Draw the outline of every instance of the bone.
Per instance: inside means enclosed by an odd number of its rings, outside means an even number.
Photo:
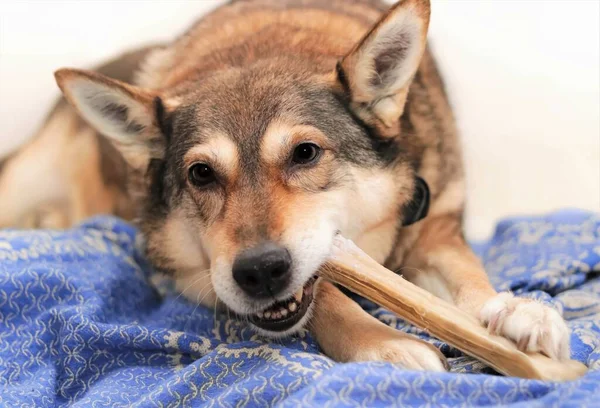
[[[565,381],[577,379],[586,373],[588,367],[575,360],[559,361],[553,360],[539,353],[525,353],[519,350],[515,344],[508,339],[489,333],[477,319],[451,304],[414,285],[381,265],[371,258],[350,241],[338,235],[335,239],[331,256],[319,272],[320,276],[330,281],[341,285],[387,309],[445,342],[488,365],[504,375],[532,379],[555,381]]]

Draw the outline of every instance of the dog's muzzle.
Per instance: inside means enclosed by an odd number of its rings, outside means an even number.
[[[275,332],[283,332],[292,328],[304,317],[310,306],[313,300],[313,293],[316,277],[313,277],[300,289],[292,296],[284,300],[276,302],[261,312],[249,316],[249,321],[258,328],[268,331]]]
[[[313,286],[315,279],[310,279],[294,294],[283,300],[279,300],[282,294],[288,293],[292,272],[292,261],[289,251],[285,248],[273,242],[264,242],[241,252],[236,258],[232,267],[233,277],[239,287],[250,297],[264,303],[268,299],[273,299],[274,303],[260,312],[247,317],[252,324],[261,329],[271,332],[284,332],[294,327],[306,314],[313,299]]]

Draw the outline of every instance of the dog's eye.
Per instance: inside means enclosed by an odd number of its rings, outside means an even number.
[[[317,159],[320,153],[321,149],[316,145],[312,143],[302,143],[296,147],[293,154],[292,161],[297,164],[306,164],[312,162]]]
[[[201,187],[210,184],[216,180],[215,174],[212,168],[207,165],[202,163],[198,163],[193,165],[189,170],[189,178],[192,183],[197,186]]]

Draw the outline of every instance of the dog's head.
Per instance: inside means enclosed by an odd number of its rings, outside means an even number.
[[[355,239],[383,227],[384,235],[395,229],[398,219],[411,223],[424,216],[427,188],[416,176],[403,144],[400,120],[410,83],[424,54],[430,7],[425,0],[406,0],[392,9],[326,76],[306,61],[281,57],[255,63],[247,67],[222,69],[197,81],[189,80],[174,87],[157,90],[142,89],[89,72],[67,69],[56,72],[57,80],[66,97],[89,123],[113,141],[133,170],[144,174],[141,224],[148,242],[149,256],[158,267],[173,271],[182,292],[192,300],[210,305],[220,301],[270,335],[285,334],[301,327],[310,311],[314,273],[327,257],[333,237],[338,232]],[[389,252],[392,238],[380,250]]]

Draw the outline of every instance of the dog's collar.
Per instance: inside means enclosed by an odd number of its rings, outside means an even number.
[[[411,200],[403,208],[402,214],[403,218],[402,226],[407,226],[415,223],[426,217],[429,209],[430,195],[430,191],[427,183],[422,178],[417,176],[415,180],[415,191]]]

